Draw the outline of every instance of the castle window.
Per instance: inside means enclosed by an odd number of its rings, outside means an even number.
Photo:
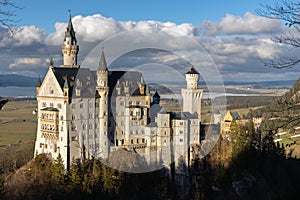
[[[50,88],[50,94],[54,94],[54,92],[53,88]]]
[[[133,139],[131,139],[131,144],[133,144]]]
[[[73,141],[77,141],[77,136],[72,136],[71,139]]]
[[[44,144],[42,143],[40,143],[40,147],[41,149]]]
[[[50,103],[50,107],[53,107],[55,105],[52,103]]]
[[[61,104],[57,104],[57,108],[60,109],[62,108],[62,105]]]
[[[122,102],[121,100],[120,105],[123,106],[124,104],[123,100]]]
[[[83,104],[81,102],[80,104],[80,108],[83,108]]]
[[[63,141],[63,137],[61,137],[61,141]]]
[[[183,132],[184,131],[180,130],[180,134],[183,134]]]
[[[43,102],[42,105],[42,107],[46,107],[46,102]]]
[[[143,137],[142,142],[143,143],[145,143],[145,139]]]
[[[164,140],[164,144],[166,144],[166,140]]]
[[[137,139],[137,144],[139,144],[139,139]]]
[[[72,120],[75,120],[76,118],[76,117],[73,113],[72,115]]]
[[[180,142],[183,142],[183,140],[184,139],[180,138]]]
[[[76,104],[74,102],[72,105],[72,109],[75,109],[76,108]]]
[[[61,126],[61,131],[63,131],[63,126]]]

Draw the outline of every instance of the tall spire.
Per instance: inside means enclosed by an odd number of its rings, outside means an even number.
[[[40,77],[39,75],[36,87],[40,87],[42,83]]]
[[[104,53],[104,48],[102,47],[101,57],[100,60],[98,68],[98,71],[107,71],[107,65]]]
[[[79,45],[78,47],[74,29],[73,27],[71,14],[70,13],[68,25],[66,31],[65,30],[65,35],[64,42],[62,46],[62,52],[64,57],[62,67],[75,68],[79,68],[79,66],[77,64],[77,56],[79,49]]]
[[[77,42],[74,29],[73,27],[71,13],[70,13],[69,18],[69,20],[66,32],[65,33],[65,40],[66,38],[66,37],[70,37],[71,39],[71,43],[72,45],[76,45]],[[70,12],[70,9],[69,11]]]

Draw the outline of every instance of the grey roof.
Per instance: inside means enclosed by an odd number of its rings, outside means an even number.
[[[147,123],[146,127],[157,127],[157,123],[156,122],[152,122],[148,124]]]
[[[241,120],[241,118],[239,114],[237,113],[239,112],[230,112],[231,116],[235,119],[237,120]]]
[[[129,91],[130,95],[134,96],[135,95],[141,95],[140,90],[139,92],[139,87],[138,83],[140,82],[142,74],[137,71],[109,71],[109,78],[108,82],[109,86],[109,93],[111,96],[115,96],[116,94],[115,88],[118,81],[121,87],[126,87],[126,81],[130,89]],[[124,94],[124,90],[120,90],[123,92],[120,94]]]
[[[192,66],[190,69],[186,74],[199,74]]]
[[[158,104],[154,104],[150,106],[149,113],[150,123],[155,122],[155,118],[159,112],[163,111],[164,108]]]
[[[65,33],[65,38],[67,37],[71,37],[71,44],[74,45],[77,43],[77,42],[74,29],[73,26],[71,17],[70,15],[69,21],[66,32]]]
[[[104,53],[104,49],[102,48],[101,56],[98,68],[99,71],[107,71],[107,65]]]
[[[197,114],[192,114],[189,112],[172,112],[171,115],[171,119],[187,120],[188,119],[196,119],[198,118]]]
[[[65,84],[68,84],[69,90],[69,96],[72,97],[73,91],[80,85],[77,85],[78,79],[82,84],[81,93],[80,97],[95,97],[96,92],[97,78],[96,71],[92,71],[88,68],[75,68],[57,67],[53,67],[52,69],[55,76],[62,90],[64,89]],[[142,74],[137,71],[109,71],[108,76],[109,96],[116,96],[116,92],[115,87],[119,79],[119,84],[124,88],[127,82],[130,89],[129,92],[131,96],[137,95],[141,95],[138,84],[141,80]],[[124,89],[122,89],[122,94],[124,94]],[[67,83],[64,81],[67,80]]]
[[[69,68],[57,67],[53,67],[52,70],[62,90],[63,90],[65,83],[65,81],[66,79],[69,87],[69,95],[71,98],[72,94],[73,88],[76,75],[77,75],[79,68]]]
[[[160,98],[160,96],[157,91],[156,91],[153,97],[158,98]]]

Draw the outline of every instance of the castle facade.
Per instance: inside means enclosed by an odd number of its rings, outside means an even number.
[[[184,165],[189,166],[199,154],[192,147],[200,145],[201,101],[203,90],[198,88],[199,73],[192,67],[186,74],[186,88],[182,88],[182,112],[167,112],[160,104],[160,97],[157,92],[152,96],[150,92],[149,85],[145,83],[142,73],[138,71],[110,71],[107,65],[104,50],[99,54],[98,70],[94,71],[87,68],[81,68],[77,63],[77,55],[79,51],[74,29],[70,17],[62,47],[63,63],[60,67],[55,67],[52,61],[43,81],[39,80],[36,90],[36,94],[38,110],[38,123],[34,154],[47,153],[55,159],[61,154],[66,168],[70,167],[71,159],[108,158],[111,152],[123,149],[141,154],[146,158],[147,163],[156,163],[162,161],[167,164],[182,158]]]

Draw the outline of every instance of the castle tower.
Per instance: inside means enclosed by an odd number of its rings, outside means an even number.
[[[97,72],[97,86],[96,88],[100,97],[99,100],[99,152],[99,156],[103,158],[107,158],[109,151],[109,143],[108,122],[108,115],[109,117],[108,108],[108,94],[109,90],[108,85],[108,72],[106,60],[105,61],[104,49],[102,49],[101,57],[100,60]]]
[[[77,65],[77,55],[79,50],[79,46],[77,45],[77,41],[75,36],[75,32],[73,26],[71,17],[70,15],[69,21],[65,35],[64,41],[62,46],[63,60],[63,65],[60,66],[63,67],[72,68],[76,68],[80,67]]]
[[[182,89],[183,105],[183,112],[189,112],[192,114],[197,114],[199,119],[201,120],[201,100],[203,92],[203,90],[198,88],[199,73],[192,67],[186,74],[186,79],[187,85],[186,89]]]

